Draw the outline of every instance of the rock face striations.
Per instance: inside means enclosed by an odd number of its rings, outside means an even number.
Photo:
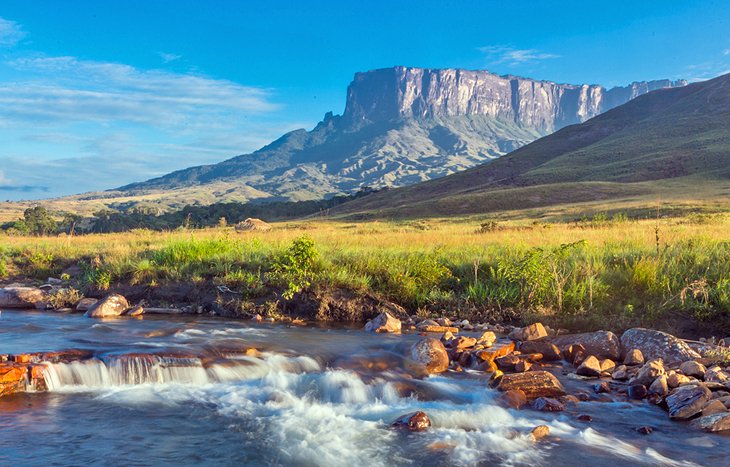
[[[204,189],[208,199],[244,201],[269,198],[294,200],[315,199],[338,193],[354,191],[363,186],[378,188],[402,186],[441,177],[476,166],[507,153],[565,126],[582,122],[642,94],[658,89],[686,85],[684,81],[662,81],[640,82],[607,90],[599,85],[570,85],[510,76],[501,76],[485,71],[395,67],[356,74],[348,89],[345,112],[341,117],[329,113],[312,131],[298,130],[289,133],[260,150],[213,165],[194,167],[144,182],[121,187],[119,196],[140,195],[163,191],[173,191],[160,196],[193,202],[206,202],[194,197]]]

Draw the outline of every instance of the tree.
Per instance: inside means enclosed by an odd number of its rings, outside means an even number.
[[[72,236],[74,235],[77,223],[82,219],[82,216],[76,214],[70,213],[65,213],[62,222],[61,222],[63,230],[67,233]]]
[[[58,227],[56,222],[45,208],[41,206],[35,206],[24,211],[24,221],[29,234],[41,236],[57,233]]]

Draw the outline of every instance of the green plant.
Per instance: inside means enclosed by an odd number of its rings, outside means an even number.
[[[314,241],[309,236],[302,236],[292,241],[288,249],[276,258],[273,263],[271,276],[276,281],[284,284],[284,291],[282,295],[285,299],[290,299],[304,288],[311,286],[312,272],[315,261],[319,254],[315,247]]]
[[[71,287],[56,290],[48,295],[47,302],[54,309],[66,308],[75,306],[83,297],[83,294],[78,290]]]

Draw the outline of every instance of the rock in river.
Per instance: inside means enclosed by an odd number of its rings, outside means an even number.
[[[428,374],[440,373],[448,369],[449,361],[449,356],[444,346],[439,340],[431,338],[423,338],[414,344],[411,348],[410,357],[417,367],[422,368]]]
[[[551,341],[559,347],[563,348],[571,345],[582,345],[589,355],[593,355],[599,358],[608,358],[616,361],[619,360],[621,352],[621,344],[618,337],[613,333],[609,331],[598,331],[586,333],[558,336]]]
[[[114,317],[122,315],[129,307],[127,300],[124,296],[117,294],[111,294],[94,304],[83,316],[95,318]]]
[[[722,413],[718,413],[698,418],[692,422],[692,425],[697,428],[707,432],[714,432],[730,430],[730,412],[726,412]]]
[[[419,432],[427,430],[431,426],[431,422],[427,414],[421,411],[417,411],[400,417],[391,424],[392,428],[406,429],[412,432]]]
[[[640,328],[632,328],[623,333],[620,340],[624,350],[635,349],[640,349],[645,359],[662,358],[665,363],[680,362],[700,358],[700,355],[689,347],[685,342],[669,334],[655,330]]]
[[[711,393],[709,389],[703,385],[686,385],[673,390],[665,400],[668,408],[670,417],[674,419],[687,419],[701,412],[706,404],[711,399]]]
[[[402,324],[400,320],[386,312],[383,312],[366,324],[364,329],[369,332],[384,333],[400,333]]]
[[[46,297],[45,293],[40,289],[31,287],[8,287],[6,288],[0,288],[0,308],[17,308],[21,309],[26,308],[34,308],[36,303],[44,301]]]
[[[555,376],[546,371],[529,371],[527,372],[504,375],[499,382],[497,389],[502,391],[515,390],[519,389],[523,391],[528,399],[534,399],[540,397],[558,397],[566,394],[562,385]]]

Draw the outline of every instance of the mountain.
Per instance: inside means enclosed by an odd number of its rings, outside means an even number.
[[[671,204],[684,203],[691,207],[691,200],[705,199],[717,207],[729,200],[730,188],[730,74],[684,87],[651,92],[578,125],[569,126],[523,147],[493,162],[437,180],[369,196],[342,206],[338,213],[367,213],[385,216],[438,216],[526,209],[549,205],[617,199],[646,207],[646,200],[672,200]]]
[[[395,67],[356,74],[348,89],[345,111],[340,117],[330,113],[311,131],[295,130],[253,153],[232,158],[217,164],[192,167],[144,182],[128,185],[101,195],[109,200],[143,199],[147,202],[177,206],[225,200],[285,199],[294,200],[315,199],[338,193],[355,191],[362,187],[399,187],[438,178],[468,169],[501,156],[560,128],[584,121],[650,91],[686,85],[684,81],[665,80],[633,83],[627,86],[609,89],[596,85],[570,85],[510,76],[501,76],[485,71]]]

